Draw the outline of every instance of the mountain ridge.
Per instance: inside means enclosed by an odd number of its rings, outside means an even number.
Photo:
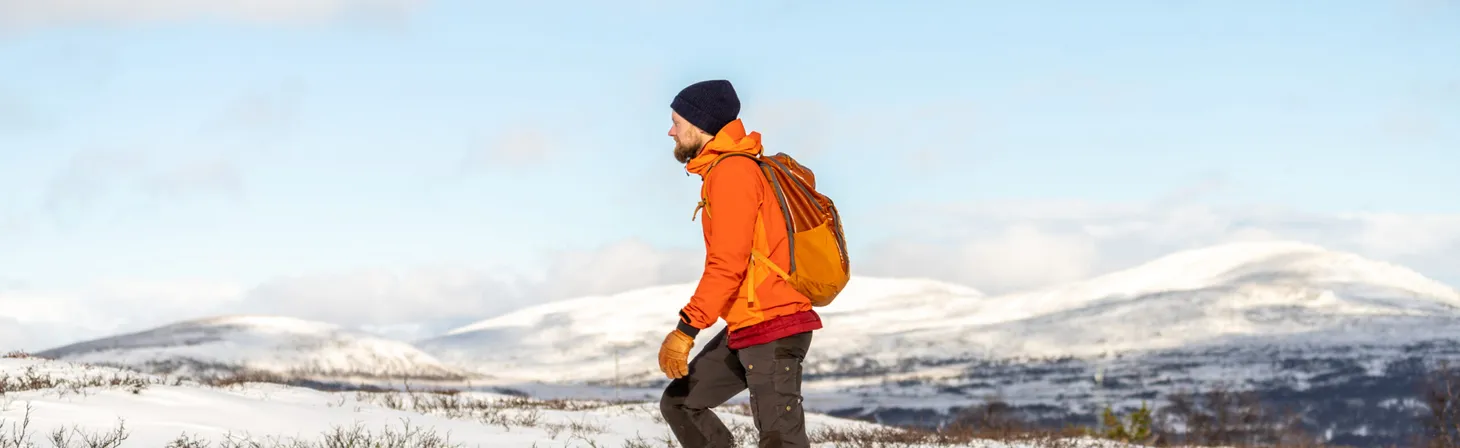
[[[1080,281],[1021,292],[989,296],[969,287],[934,281],[855,277],[833,305],[817,309],[826,325],[813,344],[823,357],[844,357],[858,354],[881,362],[930,357],[929,351],[946,352],[945,341],[966,352],[1013,359],[1104,356],[1108,352],[1156,351],[1245,339],[1299,337],[1306,332],[1327,333],[1363,330],[1379,332],[1420,322],[1430,324],[1460,317],[1460,291],[1401,266],[1300,242],[1236,242],[1176,252],[1133,267]],[[548,346],[576,350],[589,358],[579,367],[603,366],[602,350],[579,350],[574,344],[612,345],[640,352],[633,362],[642,362],[690,295],[693,284],[685,283],[544,304],[473,323],[416,343],[424,350],[455,363],[491,363],[495,372],[529,366],[533,354],[518,353],[524,340],[552,341]],[[559,359],[523,376],[585,378],[592,368],[565,375],[556,367],[572,366],[571,359]],[[708,333],[724,328],[719,322]],[[652,376],[652,368],[640,372]]]
[[[335,324],[284,316],[240,314],[211,316],[183,321],[135,332],[72,343],[38,352],[35,357],[130,368],[149,373],[162,373],[189,376],[210,376],[261,373],[298,377],[406,377],[428,379],[462,379],[468,376],[407,343],[344,328]]]

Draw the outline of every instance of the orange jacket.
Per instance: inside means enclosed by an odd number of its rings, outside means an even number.
[[[701,218],[706,247],[705,268],[694,295],[680,313],[681,327],[692,336],[715,323],[720,318],[725,319],[729,330],[734,331],[779,317],[812,310],[810,301],[769,268],[758,262],[752,263],[752,247],[767,255],[778,266],[790,266],[789,241],[782,212],[774,190],[755,161],[745,157],[726,157],[709,171],[711,163],[722,154],[738,152],[759,155],[763,149],[758,132],[747,135],[741,120],[727,124],[686,167],[688,172],[700,175],[706,200]],[[746,285],[755,285],[754,296]]]

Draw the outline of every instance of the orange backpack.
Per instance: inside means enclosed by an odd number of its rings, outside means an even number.
[[[784,270],[771,261],[767,255],[752,249],[752,259],[763,263],[811,301],[812,305],[818,307],[829,305],[849,282],[849,260],[840,218],[832,199],[815,190],[815,178],[813,172],[785,154],[758,156],[742,153],[726,153],[712,162],[710,169],[729,156],[745,156],[756,161],[775,190],[785,221],[789,240],[790,266]],[[706,197],[702,187],[700,207],[706,206]]]

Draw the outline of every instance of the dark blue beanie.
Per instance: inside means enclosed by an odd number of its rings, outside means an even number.
[[[724,126],[738,118],[740,103],[736,93],[730,82],[726,80],[711,80],[695,83],[685,88],[676,95],[671,103],[671,108],[690,123],[713,136],[717,134]]]

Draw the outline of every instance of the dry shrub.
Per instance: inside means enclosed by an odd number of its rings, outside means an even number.
[[[63,428],[57,428],[51,431],[48,438],[51,447],[58,448],[117,448],[130,436],[123,421],[119,423],[113,430],[105,432],[84,432],[77,426],[73,426],[69,432]],[[5,428],[7,422],[0,417],[0,448],[35,448],[39,446],[36,441],[34,433],[30,429],[32,408],[31,404],[27,402],[24,414],[20,422],[9,422],[9,429]]]
[[[77,377],[65,377],[49,373],[41,373],[31,366],[18,376],[13,376],[8,373],[0,373],[0,396],[10,393],[51,389],[66,393],[81,394],[86,388],[123,388],[134,393],[139,393],[154,384],[159,385],[167,383],[164,379],[114,371],[109,374],[82,375]]]
[[[349,428],[336,426],[320,435],[316,440],[269,438],[257,440],[247,436],[227,435],[216,445],[203,438],[182,434],[167,444],[165,448],[276,448],[327,448],[350,447],[389,448],[455,448],[463,445],[450,443],[450,436],[439,436],[435,431],[411,425],[409,421],[403,419],[401,429],[386,426],[380,433],[372,433],[359,424]],[[52,430],[47,439],[49,446],[57,448],[118,448],[131,436],[123,420],[110,430],[97,432],[87,432],[74,425],[69,429],[59,428]],[[44,445],[38,443],[30,426],[32,409],[28,404],[21,422],[11,422],[7,427],[5,419],[0,419],[0,448],[37,448]]]
[[[234,373],[223,375],[199,377],[198,381],[203,384],[218,387],[225,387],[250,383],[261,383],[282,384],[287,385],[292,381],[280,375],[269,372],[261,371],[240,371]]]
[[[1301,415],[1296,412],[1267,405],[1256,392],[1235,390],[1219,383],[1204,391],[1185,391],[1169,394],[1167,398],[1168,404],[1158,413],[1162,418],[1156,429],[1157,444],[1169,446],[1198,446],[1312,448],[1327,446],[1320,439],[1306,432],[1302,427]],[[1183,428],[1180,432],[1173,428]]]
[[[1009,434],[1003,439],[969,430],[933,430],[913,428],[872,427],[874,428],[826,428],[810,433],[812,444],[827,444],[837,448],[911,448],[931,446],[978,446],[981,440],[1017,441],[1026,446],[1042,448],[1061,448],[1092,447],[1089,443],[1080,441],[1084,435],[1062,431],[1029,431]]]
[[[1428,448],[1450,448],[1460,446],[1460,370],[1450,366],[1448,362],[1442,362],[1426,376],[1423,385],[1422,396],[1428,412],[1420,417],[1422,432],[1416,445]]]
[[[408,420],[402,419],[402,427],[398,430],[389,426],[384,427],[379,433],[372,433],[359,424],[349,427],[335,426],[321,434],[315,440],[291,438],[270,437],[259,440],[246,435],[239,436],[228,433],[216,446],[205,439],[183,434],[169,443],[165,448],[259,448],[336,448],[351,447],[374,448],[436,448],[459,447],[463,445],[450,442],[450,437],[438,435],[435,431],[411,425]]]
[[[1013,407],[994,397],[982,404],[963,409],[946,425],[939,429],[912,427],[827,428],[811,434],[813,443],[826,443],[838,448],[886,448],[933,446],[969,446],[983,440],[1016,441],[1029,446],[1058,448],[1081,446],[1077,440],[1088,437],[1088,432],[1078,428],[1048,429],[1031,423],[1022,418]]]
[[[955,417],[939,434],[960,440],[983,439],[1006,440],[1032,440],[1083,436],[1083,432],[1072,429],[1051,430],[1031,423],[1025,419],[1010,405],[998,398],[990,398],[982,404],[963,409]]]

